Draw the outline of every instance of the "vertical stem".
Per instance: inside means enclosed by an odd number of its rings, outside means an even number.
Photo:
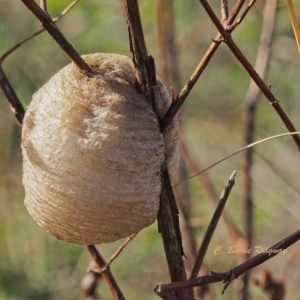
[[[160,53],[160,64],[162,72],[162,79],[167,88],[172,87],[176,90],[180,87],[180,79],[178,67],[177,48],[175,42],[174,18],[173,5],[173,0],[157,0],[158,10],[157,8],[158,16],[158,37]]]
[[[270,46],[272,39],[275,16],[277,4],[277,0],[266,2],[263,13],[263,24],[258,51],[254,68],[260,77],[264,79],[269,58]],[[253,244],[253,189],[251,177],[253,164],[253,148],[248,148],[245,153],[244,168],[244,203],[245,225],[246,236],[248,241],[247,247],[251,249]],[[252,80],[246,95],[245,102],[244,129],[245,127],[245,141],[246,145],[253,144],[255,132],[255,116],[257,108],[257,104],[260,90],[256,84]],[[248,299],[249,282],[250,274],[248,271],[243,278],[244,283],[242,293],[242,299]],[[250,259],[250,254],[246,254],[246,259]]]
[[[162,235],[164,246],[165,251],[169,269],[170,277],[172,282],[184,281],[188,279],[187,278],[185,271],[184,263],[182,257],[184,255],[182,246],[181,241],[181,235],[179,227],[179,223],[178,212],[175,200],[170,182],[169,175],[165,164],[162,168],[162,190],[160,200],[160,206],[158,215],[158,219],[159,229]],[[179,298],[183,300],[193,299],[193,294],[192,289],[185,289],[177,292],[176,294]]]
[[[185,272],[184,263],[182,257],[183,253],[177,206],[173,193],[166,164],[163,164],[161,171],[161,175],[162,189],[160,197],[160,206],[158,214],[158,222],[163,241],[166,257],[168,264],[170,276],[172,281],[183,281],[187,279]],[[154,59],[150,56],[148,56],[140,17],[138,2],[137,0],[124,0],[129,34],[130,46],[133,56],[133,60],[136,71],[136,77],[141,91],[145,97],[155,110],[155,103],[160,100],[155,98],[155,94],[154,90],[156,83],[156,79]],[[187,300],[193,298],[192,289],[188,289],[176,292],[178,300]]]

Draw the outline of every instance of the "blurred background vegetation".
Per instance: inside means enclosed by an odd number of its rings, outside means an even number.
[[[47,299],[56,300],[78,299],[81,293],[80,282],[86,271],[91,258],[84,247],[59,241],[42,230],[29,216],[23,204],[24,192],[22,184],[22,160],[20,148],[20,130],[4,96],[0,91],[0,299]],[[225,45],[221,46],[184,104],[180,125],[183,139],[202,166],[206,166],[244,146],[243,112],[245,95],[250,82],[248,75]],[[259,145],[255,150],[254,165],[251,179],[254,187],[254,244],[267,248],[299,228],[300,206],[299,153],[290,136]],[[81,1],[65,16],[59,21],[58,26],[73,45],[82,54],[97,52],[113,52],[130,56],[127,29],[121,1],[101,0]],[[153,289],[157,284],[169,282],[168,274],[161,240],[156,223],[138,234],[111,267],[117,281],[127,299],[156,299]],[[300,88],[299,79],[300,61],[285,1],[278,1],[274,33],[265,83],[272,85],[272,90],[296,128],[300,131]],[[43,33],[18,49],[3,62],[3,67],[23,105],[28,107],[33,93],[70,61],[47,33]],[[173,0],[176,40],[181,87],[186,82],[216,34],[215,28],[198,1]],[[40,28],[39,23],[20,1],[0,0],[0,55],[21,40]],[[240,229],[244,228],[242,170],[243,156],[240,154],[206,172],[219,195],[228,177],[234,170],[238,171],[236,182],[227,205],[227,212]],[[286,255],[279,255],[251,272],[251,277],[258,278],[262,269],[269,268],[277,279],[285,279],[286,299],[295,299],[300,296],[300,274],[297,268],[297,244],[288,249]],[[254,63],[261,33],[263,0],[258,2],[233,34],[234,39],[250,62]],[[208,199],[196,178],[186,182],[190,196],[191,218],[198,245],[215,207]],[[220,245],[224,249],[234,244],[221,220],[212,239],[205,261],[209,271],[226,271],[238,264],[238,255],[225,253],[214,255],[214,249]],[[140,0],[140,7],[148,51],[155,59],[158,76],[162,72],[159,62],[159,52],[156,1]],[[256,118],[256,140],[287,131],[281,121],[267,101],[261,95]],[[57,16],[71,2],[66,0],[48,1],[48,10],[52,17]],[[121,243],[98,246],[100,251],[107,260]],[[251,284],[252,299],[267,299],[261,289]],[[234,291],[241,288],[234,282],[223,295],[222,299],[233,299]],[[112,299],[104,284],[100,283],[98,293],[100,299]],[[211,299],[221,299],[222,284],[211,285],[213,295]],[[216,12],[220,11],[218,1],[210,1]],[[295,6],[300,12],[300,1],[294,1]],[[230,8],[236,2],[228,0]]]

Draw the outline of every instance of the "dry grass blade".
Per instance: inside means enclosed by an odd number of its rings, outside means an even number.
[[[222,162],[231,157],[245,150],[255,146],[262,143],[266,142],[273,139],[285,136],[292,135],[299,135],[300,133],[300,132],[295,131],[297,132],[291,132],[277,135],[266,138],[248,145],[221,159],[216,162],[205,168],[199,172],[189,177],[185,180],[172,186],[173,188],[195,177],[208,170]]]

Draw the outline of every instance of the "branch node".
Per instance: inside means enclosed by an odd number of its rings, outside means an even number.
[[[223,295],[225,291],[233,280],[237,278],[239,276],[236,276],[232,269],[229,271],[229,279],[224,286],[223,290],[222,291],[222,295]],[[225,281],[226,280],[222,281],[225,282]]]
[[[278,104],[279,102],[279,100],[275,99],[274,101],[270,102],[269,101],[270,105],[272,105],[273,106]]]
[[[222,38],[218,39],[218,40],[214,38],[212,38],[212,42],[216,44],[219,44],[225,40]]]

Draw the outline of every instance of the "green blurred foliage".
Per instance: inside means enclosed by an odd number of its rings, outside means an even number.
[[[14,300],[19,299],[78,299],[80,294],[79,284],[86,271],[90,258],[84,247],[69,244],[59,241],[39,228],[27,213],[23,203],[24,193],[21,180],[20,130],[2,92],[0,94],[0,299]],[[250,81],[249,77],[225,45],[221,45],[208,67],[193,90],[184,106],[181,121],[181,129],[185,140],[201,164],[206,166],[244,146],[242,120],[245,94]],[[254,186],[255,206],[255,244],[267,247],[272,245],[298,228],[296,224],[299,220],[299,154],[291,139],[287,137],[257,146],[252,178]],[[79,2],[58,24],[63,33],[81,54],[97,52],[112,52],[130,55],[126,22],[122,8],[122,1],[96,0],[79,1]],[[112,271],[127,299],[156,299],[152,291],[157,284],[169,281],[162,243],[155,224],[138,234],[112,266]],[[299,77],[300,61],[284,0],[279,3],[266,83],[272,85],[272,90],[297,129],[300,129]],[[25,44],[6,58],[3,67],[17,94],[25,106],[29,105],[32,94],[69,61],[63,52],[47,34],[43,33]],[[188,79],[217,32],[198,1],[185,1],[175,0],[174,8],[180,76],[182,86]],[[39,29],[40,25],[20,1],[0,0],[0,55],[22,39]],[[220,193],[229,175],[236,169],[239,173],[227,207],[228,212],[239,228],[244,227],[243,204],[243,181],[242,168],[243,156],[240,154],[211,169],[208,174],[216,190]],[[259,1],[233,35],[235,41],[252,64],[255,60],[262,25],[261,2]],[[202,224],[193,228],[199,244],[215,207],[194,178],[187,183],[191,197],[191,217]],[[156,60],[157,71],[160,75],[156,1],[141,0],[140,7],[148,51]],[[220,244],[224,249],[232,243],[225,227],[221,221],[209,248],[205,261],[211,271],[226,271],[237,264],[237,256],[225,254],[216,257],[212,251]],[[287,131],[270,105],[261,97],[256,118],[256,140]],[[293,253],[294,245],[285,256],[279,256],[253,271],[254,276],[259,277],[258,271],[264,267],[272,269],[278,277],[285,277],[288,262]],[[288,297],[295,296],[300,278],[298,273],[292,270],[290,278],[286,280]],[[70,3],[70,1],[48,1],[49,14],[54,18]],[[101,252],[107,260],[121,242],[98,246]],[[101,299],[112,299],[102,282],[97,290]],[[251,287],[252,299],[262,298],[264,294],[256,287]],[[232,299],[235,286],[231,286],[221,299]],[[222,284],[216,284],[211,287],[218,299],[222,289]],[[214,8],[218,11],[219,1],[211,1]],[[300,8],[300,1],[294,1],[296,7]],[[235,2],[229,1],[230,7]]]

